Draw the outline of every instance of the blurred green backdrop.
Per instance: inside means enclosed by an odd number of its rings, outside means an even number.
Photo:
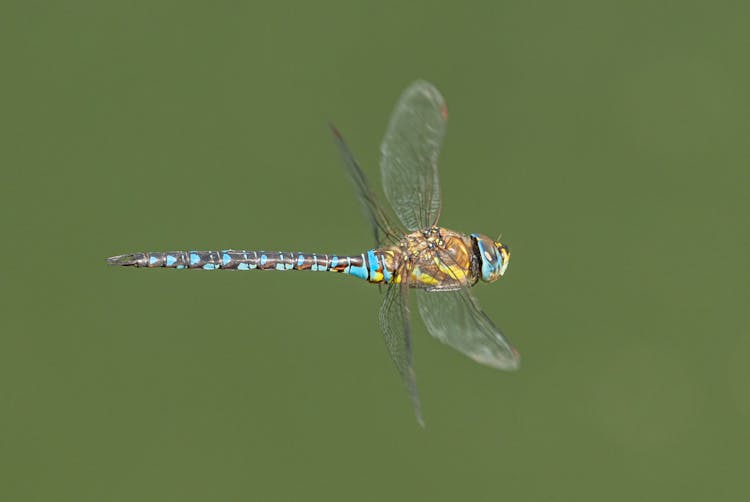
[[[2,74],[0,150],[2,230],[0,382],[0,499],[9,501],[326,500],[740,500],[747,496],[749,395],[748,254],[748,8],[744,2],[616,1],[355,2],[342,0],[309,2],[4,2],[0,19]],[[371,246],[370,232],[342,170],[325,123],[335,120],[379,190],[378,147],[392,108],[401,90],[416,77],[435,82],[447,99],[452,116],[441,162],[445,227],[503,236],[514,252],[506,279],[476,290],[485,308],[522,352],[524,365],[515,375],[480,367],[416,328],[416,362],[428,428],[420,430],[377,330],[378,288],[333,274],[187,273],[106,268],[104,257],[127,251],[226,247],[358,253]]]

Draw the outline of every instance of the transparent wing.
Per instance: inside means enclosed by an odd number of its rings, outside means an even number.
[[[415,373],[413,368],[408,299],[408,286],[406,282],[397,284],[391,283],[387,290],[379,312],[379,321],[388,351],[404,383],[411,398],[417,420],[420,425],[424,426],[420,402],[417,390]]]
[[[517,370],[520,365],[520,355],[486,314],[481,310],[478,301],[467,286],[459,289],[448,291],[418,291],[419,312],[427,328],[431,335],[480,363],[503,370]]]
[[[331,123],[330,127],[337,146],[341,153],[347,175],[354,185],[359,199],[371,224],[377,246],[381,246],[385,238],[394,244],[406,233],[390,222],[385,210],[378,200],[376,195],[371,189],[363,172],[339,131]]]
[[[417,81],[407,88],[401,96],[393,113],[381,147],[381,173],[384,191],[388,200],[402,223],[410,232],[436,225],[440,213],[441,201],[438,173],[438,157],[446,128],[447,108],[444,99],[435,87],[424,81]]]

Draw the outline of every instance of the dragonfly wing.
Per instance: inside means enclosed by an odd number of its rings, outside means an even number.
[[[386,212],[378,200],[376,194],[372,191],[362,170],[340,133],[334,126],[330,125],[336,144],[340,151],[348,176],[354,185],[359,199],[371,224],[377,246],[382,246],[384,238],[396,243],[404,233],[390,222]]]
[[[408,287],[406,282],[397,283],[391,283],[387,290],[379,312],[379,321],[388,351],[404,383],[411,398],[417,420],[420,425],[424,426],[421,410],[421,406],[417,390],[415,373],[413,368],[408,298]]]
[[[478,301],[467,286],[449,291],[419,291],[418,296],[419,311],[426,326],[431,335],[480,363],[502,370],[516,370],[520,365],[520,355],[486,314],[481,309]]]
[[[435,87],[424,81],[417,81],[407,88],[401,96],[391,117],[381,148],[381,173],[384,191],[388,200],[402,223],[411,232],[436,225],[440,213],[441,199],[438,172],[438,157],[446,128],[447,108],[444,99]]]

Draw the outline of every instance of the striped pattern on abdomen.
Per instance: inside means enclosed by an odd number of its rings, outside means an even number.
[[[111,257],[107,261],[113,265],[152,268],[198,269],[209,270],[275,270],[279,271],[294,270],[327,271],[343,273],[373,282],[387,282],[391,275],[388,271],[384,272],[382,255],[376,250],[370,250],[358,256],[340,256],[336,255],[294,252],[279,252],[232,250],[220,251],[179,251],[135,253]]]

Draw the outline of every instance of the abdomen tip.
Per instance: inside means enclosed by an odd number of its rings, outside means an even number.
[[[134,266],[138,265],[138,263],[135,254],[125,254],[106,258],[106,260],[109,265],[120,266]]]

